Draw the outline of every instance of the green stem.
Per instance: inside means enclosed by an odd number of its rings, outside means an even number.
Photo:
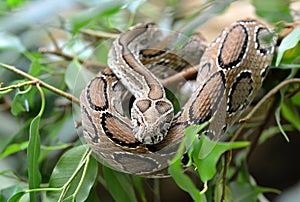
[[[14,89],[17,89],[27,85],[31,85],[30,86],[34,84],[36,84],[36,82],[34,81],[28,81],[20,83],[13,85],[11,85],[6,87],[2,87],[2,89],[0,86],[0,92],[1,90],[0,94],[4,94],[8,93]],[[31,89],[30,87],[22,92],[25,92],[23,93],[21,94],[26,94]]]
[[[90,157],[92,153],[92,150],[90,150],[86,157],[86,160],[83,172],[81,177],[80,182],[79,182],[77,187],[73,194],[75,196],[75,198],[78,193],[82,185],[86,175],[88,167],[90,161]]]
[[[69,186],[79,172],[81,168],[85,165],[87,161],[87,156],[88,158],[91,154],[91,150],[90,152],[87,148],[86,154],[84,156],[82,161],[78,166],[72,175],[67,182],[63,185],[61,194],[60,195],[58,202],[62,202],[65,195],[67,191]]]
[[[46,83],[41,80],[26,73],[16,68],[16,67],[1,63],[0,62],[0,66],[4,67],[4,68],[17,74],[34,82],[35,83],[39,83],[42,87],[46,88],[51,91],[68,99],[71,101],[76,102],[74,103],[78,104],[80,103],[79,99],[72,95],[54,87],[53,86]]]
[[[40,83],[37,83],[36,86],[40,94],[41,98],[41,106],[38,116],[41,117],[44,111],[45,107],[45,98],[44,93],[41,87],[40,88]]]

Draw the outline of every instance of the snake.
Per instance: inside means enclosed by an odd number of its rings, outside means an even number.
[[[162,177],[167,176],[167,169],[179,146],[185,136],[183,131],[189,126],[211,121],[198,135],[205,135],[213,141],[220,141],[233,124],[237,122],[240,117],[254,99],[259,90],[271,64],[277,39],[274,29],[255,19],[246,18],[235,22],[225,28],[209,45],[199,34],[194,34],[186,40],[180,43],[177,36],[170,34],[166,36],[160,28],[154,23],[143,23],[132,27],[118,36],[113,42],[108,55],[108,67],[93,77],[82,91],[80,99],[83,133],[84,139],[101,163],[121,172],[147,177]],[[175,112],[173,102],[168,99],[166,87],[162,84],[161,80],[170,76],[166,73],[170,69],[180,72],[188,67],[194,68],[198,71],[193,92],[179,110]],[[125,102],[126,97],[131,97],[131,101]]]

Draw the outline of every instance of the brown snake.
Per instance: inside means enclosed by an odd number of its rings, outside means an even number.
[[[151,23],[135,26],[119,36],[114,42],[109,54],[108,63],[110,68],[98,74],[91,80],[83,91],[80,98],[84,138],[99,159],[107,165],[119,171],[143,176],[158,177],[164,175],[169,165],[169,161],[173,158],[184,135],[183,131],[187,126],[199,124],[207,121],[214,117],[213,121],[209,125],[203,132],[213,140],[219,140],[222,136],[239,117],[253,99],[260,88],[272,59],[276,41],[276,37],[272,30],[256,20],[246,19],[234,23],[223,31],[208,47],[201,58],[203,51],[203,41],[195,35],[183,45],[180,52],[171,53],[173,39],[163,38],[160,30]],[[167,77],[163,74],[167,66],[174,66],[178,72],[190,64],[199,70],[195,90],[178,113],[174,115],[173,105],[166,97],[165,90],[159,79],[151,71],[158,71],[161,77]],[[131,120],[125,114],[123,99],[130,93],[135,97],[131,110]],[[157,49],[162,43],[164,48]]]

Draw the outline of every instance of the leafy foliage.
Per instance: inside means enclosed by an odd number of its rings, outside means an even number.
[[[80,120],[77,99],[86,83],[98,70],[106,66],[107,53],[116,34],[139,22],[154,21],[164,28],[181,31],[189,35],[209,19],[225,11],[235,0],[210,0],[188,13],[182,13],[181,7],[184,1],[114,1],[81,1],[67,0],[55,5],[50,1],[5,0],[0,2],[0,75],[0,167],[6,166],[0,173],[0,201],[93,201],[97,200],[134,201],[145,201],[160,197],[158,182],[118,172],[101,165],[93,158],[90,150],[82,144],[73,123]],[[300,101],[299,73],[300,31],[299,26],[284,36],[278,48],[277,55],[264,87],[270,106],[265,108],[260,102],[256,104],[266,109],[255,124],[241,123],[238,130],[232,130],[231,142],[212,142],[204,134],[198,139],[197,134],[206,125],[192,126],[186,129],[184,139],[169,169],[169,173],[178,187],[188,194],[195,201],[256,201],[262,198],[265,192],[279,193],[279,190],[258,186],[248,169],[247,160],[256,146],[281,133],[288,139],[291,134],[300,132],[300,117],[299,113]],[[274,24],[280,21],[293,22],[295,16],[291,11],[288,1],[282,0],[267,1],[253,0],[252,4],[258,17]],[[186,174],[180,161],[185,152],[188,158],[187,168],[195,168],[191,175]],[[252,141],[246,136],[254,131],[258,133],[258,141]],[[151,197],[145,187],[151,186]],[[280,91],[280,97],[270,101]],[[238,134],[241,141],[234,141]],[[274,116],[276,121],[270,121]]]

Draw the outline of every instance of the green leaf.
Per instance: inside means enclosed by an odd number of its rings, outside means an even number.
[[[29,188],[30,189],[39,188],[41,180],[41,176],[39,168],[40,147],[41,147],[40,143],[39,126],[42,114],[43,114],[45,106],[45,99],[43,91],[39,85],[36,85],[41,97],[41,105],[39,114],[32,120],[30,125],[29,132],[29,141],[27,151],[28,172]],[[30,201],[34,202],[35,201],[36,201],[35,193],[34,192],[30,192]]]
[[[291,102],[295,105],[300,106],[300,92],[298,92],[298,93],[293,96],[292,95]]]
[[[180,106],[179,102],[177,98],[173,93],[172,91],[166,88],[165,90],[167,99],[171,101],[174,109],[174,114],[178,113],[181,109]]]
[[[50,151],[61,150],[66,149],[72,146],[72,143],[68,143],[64,144],[63,143],[53,146],[46,146],[42,145],[41,148],[42,149],[46,151]]]
[[[17,181],[22,181],[22,179],[18,177],[16,173],[15,173],[11,170],[4,170],[0,172],[0,175],[3,175],[5,177],[16,180]]]
[[[235,202],[250,202],[257,201],[257,197],[259,194],[268,192],[277,193],[278,195],[279,191],[278,190],[270,188],[261,187],[249,184],[250,183],[237,182],[233,182],[229,184],[229,186],[231,190],[234,201]]]
[[[75,181],[74,179],[74,183],[71,184],[67,193],[66,195],[67,197],[68,193],[71,193],[71,190],[75,190],[75,192],[73,192],[74,200],[75,198],[76,202],[85,202],[88,197],[93,186],[97,178],[98,174],[98,163],[95,159],[90,156],[89,159],[90,160],[86,163],[85,168],[85,172],[82,172],[79,173],[81,177],[81,184],[79,183],[75,183]],[[84,169],[82,169],[83,171],[84,171]]]
[[[201,135],[200,140],[196,138],[199,131],[202,130],[205,125],[198,126],[188,127],[185,132],[187,139],[192,139],[186,141],[191,143],[187,144],[188,148],[188,153],[197,168],[200,178],[202,182],[206,182],[211,179],[215,175],[216,171],[216,165],[219,159],[224,152],[231,149],[244,147],[248,145],[248,142],[215,142],[208,139],[205,135]]]
[[[192,197],[193,201],[197,201],[201,202],[202,201],[206,201],[205,195],[201,193],[201,191],[197,189],[194,183],[184,172],[181,165],[181,158],[179,158],[175,161],[172,161],[172,162],[168,170],[169,173],[172,177],[176,183],[180,188],[188,193]]]
[[[272,188],[267,187],[255,186],[254,187],[254,191],[258,194],[256,195],[263,193],[271,193],[280,194],[281,192],[280,190]]]
[[[175,156],[172,160],[168,169],[168,172],[172,177],[178,186],[183,190],[187,192],[191,196],[194,201],[206,201],[205,195],[199,190],[196,187],[193,182],[188,176],[184,174],[184,171],[181,164],[181,159],[184,154],[186,142],[189,138],[185,138],[182,142]],[[186,134],[197,134],[202,126],[200,125],[198,126],[192,126],[188,127],[185,131]]]
[[[63,194],[60,192],[47,192],[47,199],[53,201],[57,201],[61,195],[63,200],[72,199],[78,201],[85,201],[88,196],[91,189],[97,177],[98,173],[98,169],[96,160],[87,155],[88,148],[84,145],[80,145],[82,146],[75,147],[69,150],[63,154],[56,165],[51,175],[49,182],[49,188],[62,188]]]
[[[194,149],[193,145],[197,144],[198,138],[198,133],[206,127],[212,120],[212,119],[204,123],[197,125],[193,125],[188,127],[184,130],[185,138],[185,146],[188,151]]]
[[[278,66],[285,52],[286,51],[293,48],[297,45],[300,40],[300,26],[298,26],[288,35],[283,39],[279,47],[278,48],[278,54],[276,60],[276,66]]]
[[[40,140],[39,131],[40,115],[37,115],[32,121],[30,125],[30,129],[29,142],[27,151],[28,165],[29,189],[39,188],[41,180],[41,175],[39,169],[39,164],[38,162],[40,154]],[[30,201],[35,201],[35,193],[30,193]]]
[[[20,191],[22,192],[19,192],[15,194],[10,198],[9,198],[8,202],[19,202],[22,197],[26,194],[28,193],[24,191]]]
[[[145,192],[142,185],[143,179],[143,178],[135,176],[132,176],[133,180],[134,186],[139,194],[139,195],[141,199],[141,201],[146,202],[147,200]]]
[[[287,120],[300,132],[300,116],[298,112],[296,107],[294,106],[290,100],[286,100],[282,105],[281,107],[281,111],[284,118]]]
[[[272,126],[274,127],[270,127],[264,130],[262,134],[260,136],[259,140],[259,144],[260,144],[264,143],[267,139],[271,138],[275,135],[280,133],[281,132],[278,126]],[[292,131],[296,130],[295,129],[291,124],[284,124],[283,126],[282,124],[282,129],[287,132]]]
[[[196,144],[194,150],[190,152],[193,159],[192,159],[198,169],[197,171],[198,171],[200,178],[203,182],[205,182],[211,179],[216,173],[216,165],[219,159],[224,152],[233,149],[245,147],[249,145],[249,143],[247,142],[215,142],[208,139],[205,135],[201,135],[199,143]]]
[[[4,201],[8,201],[10,197],[11,197],[18,192],[22,191],[24,187],[22,185],[18,184],[12,186],[10,186],[4,189],[1,189],[0,192],[0,200],[1,202]]]
[[[20,151],[23,150],[25,150],[28,146],[28,141],[24,141],[26,142],[12,144],[7,147],[0,155],[0,159],[4,158],[10,155]]]
[[[28,99],[28,95],[23,93],[23,91],[20,91],[18,88],[17,91],[18,91],[14,97],[12,104],[11,112],[14,116],[18,116],[20,113],[24,112],[28,112],[29,110]]]
[[[285,64],[281,63],[278,67],[273,66],[273,67],[270,68],[284,69],[282,70],[293,69],[299,69],[300,68],[300,64]]]
[[[76,32],[80,29],[87,25],[93,21],[95,21],[98,19],[103,17],[104,16],[108,16],[118,12],[120,10],[124,3],[121,1],[106,1],[93,8],[87,9],[84,11],[72,17],[70,20],[73,25],[73,31]]]
[[[281,115],[280,117],[281,108],[283,104],[284,97],[284,93],[283,90],[284,90],[283,88],[280,92],[280,101],[278,106],[275,111],[275,119],[279,129],[281,133],[285,138],[288,143],[289,141],[289,139],[283,128],[282,124],[281,123]]]
[[[19,6],[23,4],[23,0],[6,0],[6,3],[9,8],[14,8]]]
[[[237,179],[236,181],[240,183],[252,184],[253,182],[253,180],[248,170],[248,166],[246,160],[246,155],[245,158],[241,160],[240,167],[240,169],[238,173]]]
[[[223,185],[222,183],[218,183],[216,186],[216,187],[214,191],[214,201],[221,201],[222,196],[223,192]],[[226,186],[225,189],[225,200],[223,201],[230,202],[234,202],[232,197],[231,192],[228,186]]]
[[[247,183],[233,182],[229,184],[229,186],[231,190],[233,198],[235,202],[250,202],[257,201],[257,193],[256,193],[251,185]]]
[[[276,0],[268,1],[256,0],[252,0],[252,3],[255,8],[256,14],[261,17],[267,20],[267,21],[271,23],[275,23],[281,21],[292,22],[293,20],[292,15],[291,17],[288,1],[284,0]]]
[[[116,202],[129,202],[127,201],[133,202],[137,201],[131,180],[129,175],[115,171],[105,166],[103,166],[103,170],[104,178],[106,183],[106,187]]]
[[[31,66],[29,72],[28,72],[31,76],[38,77],[42,71],[43,68],[38,59],[34,59],[31,64]]]
[[[65,73],[65,82],[73,94],[75,96],[79,97],[82,90],[91,79],[93,76],[93,74],[85,69],[86,68],[82,68],[81,64],[78,61],[74,60],[69,64]]]

